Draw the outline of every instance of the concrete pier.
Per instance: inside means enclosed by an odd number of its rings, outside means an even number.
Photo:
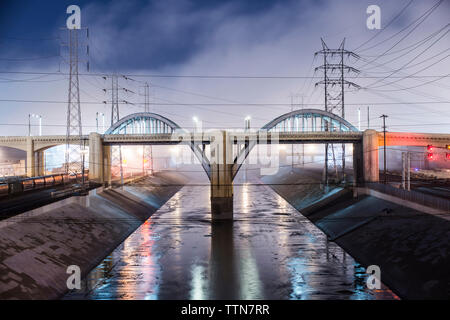
[[[214,136],[214,140],[211,146],[210,181],[211,185],[211,210],[212,220],[229,220],[233,219],[233,166],[232,157],[233,145],[227,132],[225,131],[219,131]]]
[[[378,150],[379,146],[378,139],[378,135],[377,131],[370,129],[364,131],[363,136],[363,153],[364,175],[364,182],[379,182],[379,159]]]

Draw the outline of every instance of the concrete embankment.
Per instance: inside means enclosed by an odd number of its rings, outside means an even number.
[[[161,173],[120,189],[98,190],[85,197],[54,203],[50,207],[21,214],[0,222],[0,299],[57,299],[67,291],[67,267],[71,265],[80,266],[82,278],[180,189],[185,182],[185,178],[176,173]]]
[[[319,186],[310,173],[296,168],[293,172],[289,170],[281,170],[277,176],[263,177],[264,183],[273,183],[272,188],[327,234],[329,238],[347,251],[353,258],[364,266],[379,265],[381,272],[381,281],[403,299],[450,299],[450,227],[449,214],[430,214],[370,195],[361,195],[356,198],[349,192],[335,190],[331,193],[332,201],[322,201],[327,197],[322,194]],[[289,181],[297,183],[284,186],[276,184]]]

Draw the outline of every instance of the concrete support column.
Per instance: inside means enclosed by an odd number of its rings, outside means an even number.
[[[94,132],[89,134],[89,180],[101,183],[105,182],[104,175],[104,165],[103,148],[101,135]]]
[[[364,172],[363,167],[364,169],[363,158],[363,152],[362,143],[354,143],[353,146],[353,168],[354,182],[355,186],[360,184],[364,182]]]
[[[34,146],[34,142],[31,136],[27,136],[26,153],[26,175],[29,177],[34,177],[36,172],[35,168],[35,159]]]
[[[211,162],[210,166],[211,196],[211,208],[212,220],[233,220],[233,164],[232,160],[233,152],[233,145],[228,136],[227,132],[223,131],[219,131],[214,137],[214,140],[211,144]]]
[[[45,175],[45,156],[44,151],[39,151],[35,153],[36,168],[35,172],[37,176],[41,176]]]
[[[378,135],[377,131],[370,129],[364,131],[363,136],[363,154],[364,176],[364,182],[379,182],[379,151],[378,153],[379,146],[378,139]]]
[[[112,185],[112,179],[111,168],[112,160],[111,158],[112,154],[111,150],[111,146],[103,146],[103,183],[107,182],[109,187],[110,186]]]
[[[362,143],[360,142],[358,143],[354,143],[353,146],[353,196],[356,198],[358,194],[357,191],[357,187],[364,183],[364,172],[363,167],[364,169],[363,160],[363,150]]]

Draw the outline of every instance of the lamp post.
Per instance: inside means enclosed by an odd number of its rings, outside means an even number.
[[[193,119],[194,125],[193,131],[194,133],[197,132],[199,120],[196,116],[193,116],[192,121]]]
[[[31,118],[34,118],[39,119],[39,136],[42,136],[42,117],[41,115],[33,114],[29,114],[28,117],[28,135],[31,136]]]
[[[386,167],[387,163],[386,154],[386,119],[388,116],[384,114],[379,117],[382,118],[383,118],[383,131],[384,149],[384,170],[384,184],[387,184],[387,171]]]
[[[245,131],[251,130],[250,129],[250,123],[251,117],[249,116],[248,115],[245,119]]]
[[[102,117],[102,133],[104,133],[105,129],[105,117],[104,113],[98,112],[96,112],[96,131],[98,134],[99,128],[99,115],[103,116]]]
[[[88,150],[86,148],[86,139],[83,139],[83,143],[81,149],[82,161],[81,165],[82,183],[81,182],[82,188],[82,192],[86,191],[85,190],[85,156],[88,152]]]

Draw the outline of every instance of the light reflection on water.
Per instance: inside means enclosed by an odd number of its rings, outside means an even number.
[[[365,270],[338,246],[328,241],[326,236],[271,189],[265,186],[244,185],[235,188],[235,221],[210,224],[209,187],[200,186],[183,188],[117,248],[96,268],[85,278],[83,292],[73,293],[65,298],[98,299],[317,299],[396,299],[395,295],[384,287],[378,291],[371,291],[365,287],[366,276]]]

